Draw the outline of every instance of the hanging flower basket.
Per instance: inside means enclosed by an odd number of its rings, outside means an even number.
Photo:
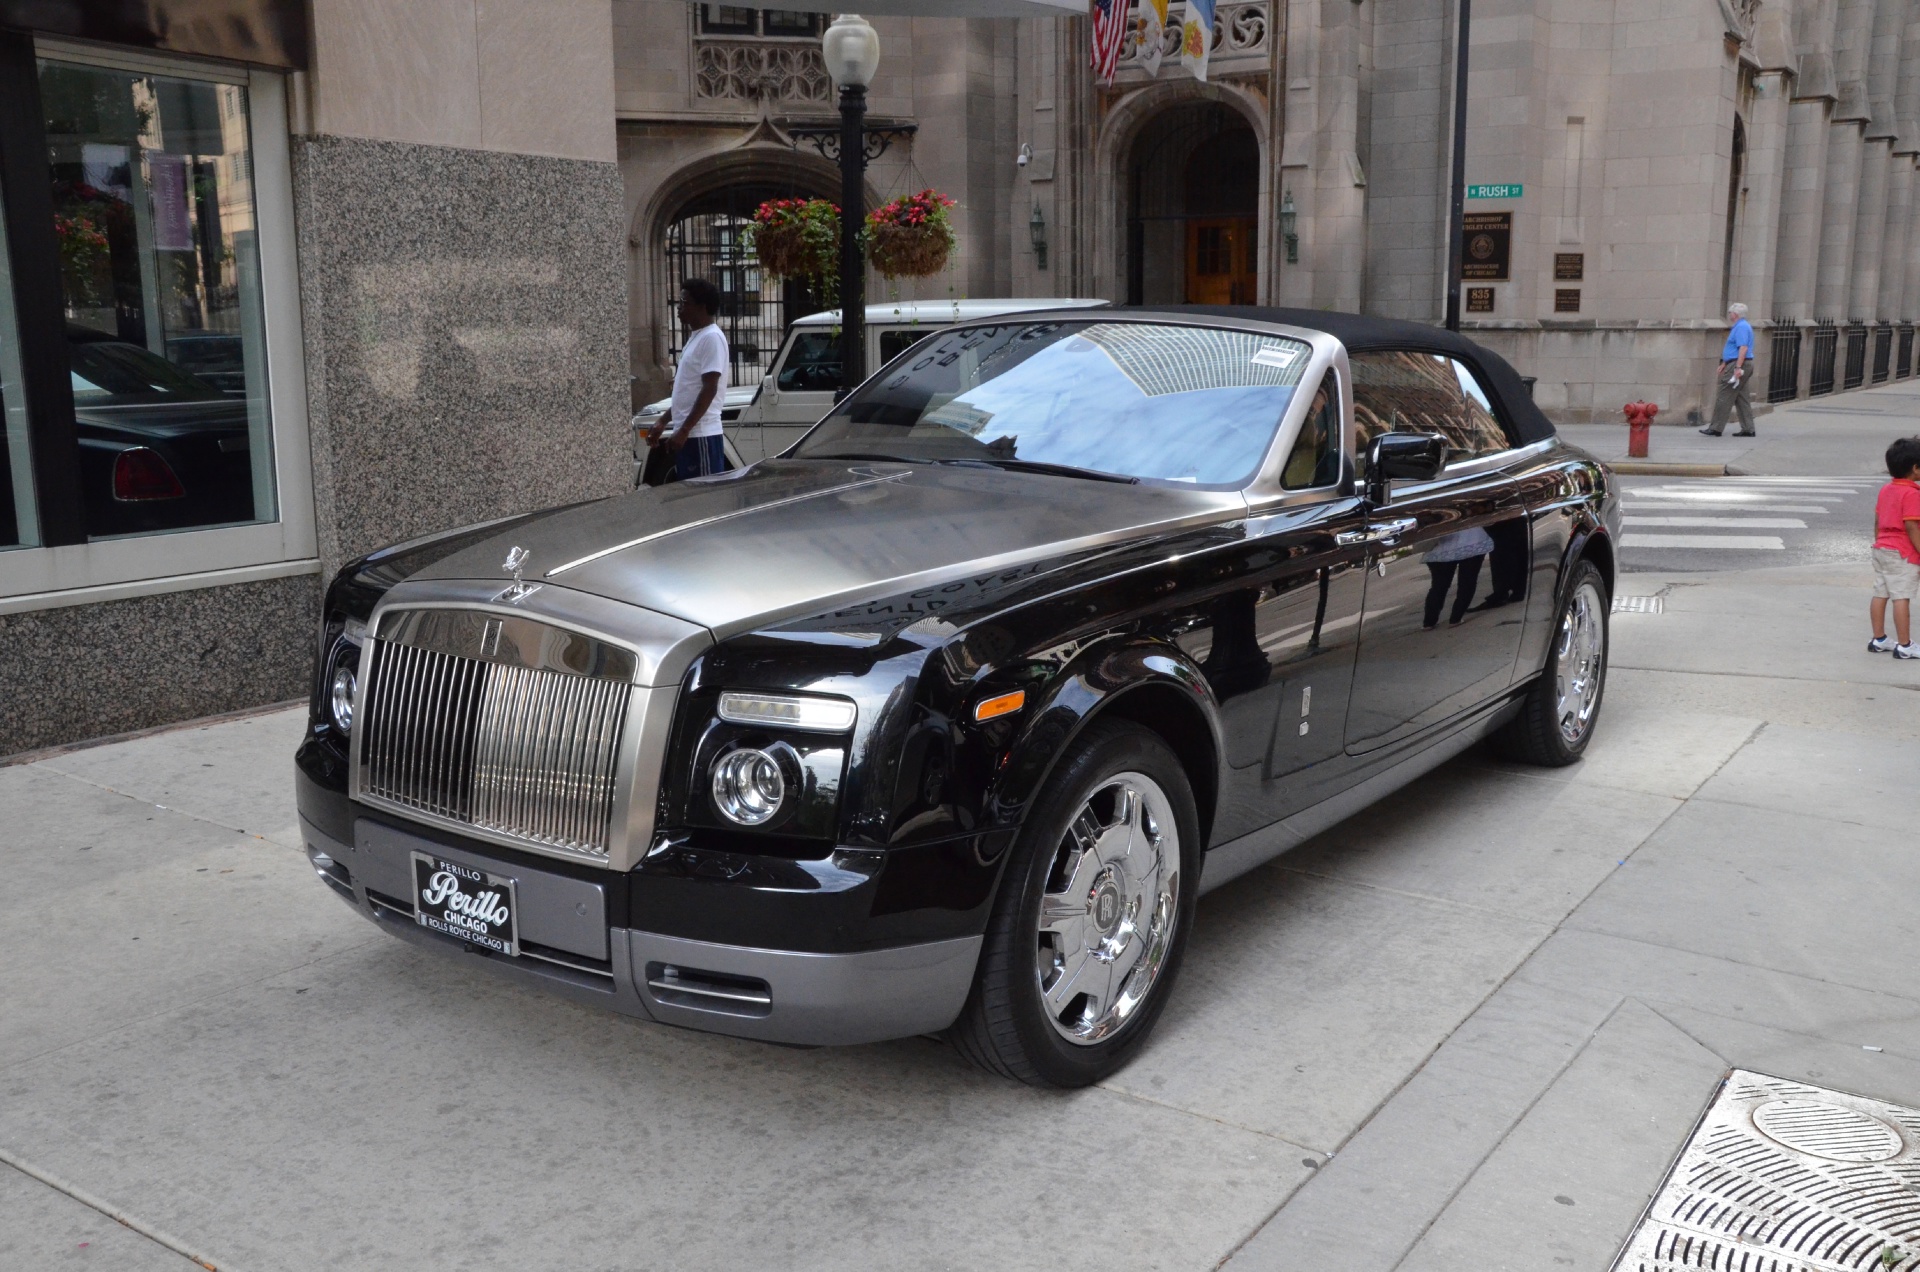
[[[780,199],[763,202],[757,210],[749,234],[753,251],[764,273],[776,278],[796,278],[808,281],[817,293],[831,295],[838,268],[839,208],[823,199]]]
[[[932,276],[944,269],[957,243],[948,212],[956,201],[929,189],[893,200],[871,213],[867,219],[868,257],[874,268],[889,279]]]

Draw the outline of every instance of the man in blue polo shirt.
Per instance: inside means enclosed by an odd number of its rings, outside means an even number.
[[[1717,378],[1717,390],[1711,424],[1698,431],[1709,436],[1721,436],[1731,411],[1737,412],[1741,425],[1740,436],[1753,436],[1755,432],[1748,382],[1752,368],[1753,332],[1747,317],[1748,307],[1744,304],[1730,304],[1727,315],[1731,329],[1723,347]]]

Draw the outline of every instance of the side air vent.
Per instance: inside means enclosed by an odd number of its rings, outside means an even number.
[[[651,962],[646,967],[647,986],[652,995],[663,1004],[748,1017],[765,1017],[770,1014],[772,1002],[770,986],[763,980],[657,962]]]

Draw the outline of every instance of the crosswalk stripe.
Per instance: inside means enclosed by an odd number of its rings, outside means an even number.
[[[1627,533],[1622,536],[1622,546],[1632,548],[1716,549],[1752,550],[1784,550],[1784,543],[1779,536],[1750,535],[1704,535]]]
[[[1806,521],[1796,518],[1653,516],[1629,515],[1622,518],[1626,526],[1637,526],[1717,528],[1783,529],[1807,529]]]
[[[1796,491],[1758,491],[1711,490],[1667,487],[1668,488],[1637,489],[1627,493],[1639,497],[1654,497],[1684,500],[1692,502],[1737,504],[1784,498],[1827,503],[1846,503],[1846,496],[1835,494],[1818,494]]]
[[[1781,513],[1821,515],[1831,513],[1833,509],[1817,505],[1764,503],[1728,508],[1727,512]],[[1630,512],[1699,512],[1706,511],[1699,504],[1682,501],[1654,501],[1628,500],[1623,502],[1623,507]]]

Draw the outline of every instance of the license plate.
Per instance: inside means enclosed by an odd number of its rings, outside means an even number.
[[[517,900],[514,881],[417,850],[411,854],[414,872],[416,921],[423,927],[502,954],[517,957]]]

